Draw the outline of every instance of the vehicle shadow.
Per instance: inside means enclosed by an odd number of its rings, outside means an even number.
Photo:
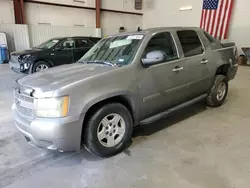
[[[174,112],[170,114],[165,118],[151,124],[145,125],[140,125],[134,128],[133,137],[134,138],[144,136],[149,136],[168,127],[175,125],[175,124],[204,111],[207,109],[206,104],[205,106],[204,102],[200,102],[188,107],[186,107],[178,111]]]
[[[61,153],[53,151],[45,150],[41,151],[41,156],[40,154],[38,158],[32,157],[27,161],[23,162],[19,161],[17,165],[13,166],[12,168],[8,168],[0,170],[0,181],[3,185],[7,185],[11,184],[11,182],[20,180],[20,178],[39,171],[45,171],[49,168],[55,168],[72,167],[80,165],[96,164],[97,165],[103,162],[103,161],[108,162],[112,161],[116,156],[107,159],[98,157],[88,152],[86,149],[82,148],[79,152],[65,152]],[[154,123],[146,125],[140,126],[135,127],[133,134],[133,138],[124,151],[121,155],[125,155],[129,157],[133,155],[129,148],[131,145],[135,146],[144,141],[143,137],[144,138],[151,135],[156,133],[166,128],[174,125],[177,123],[202,112],[206,110],[206,105],[203,103],[199,103],[183,109],[179,111],[174,112],[164,119]],[[23,146],[23,142],[17,141],[20,142],[20,148],[24,147]],[[142,139],[135,139],[138,137],[142,137]],[[32,154],[27,154],[28,156],[32,156]],[[24,151],[23,155],[26,153]],[[38,151],[34,153],[39,153]]]
[[[132,141],[138,137],[146,137],[156,133],[164,129],[174,125],[177,123],[182,121],[188,118],[198,114],[205,111],[207,108],[203,101],[188,107],[186,107],[178,111],[174,112],[170,114],[165,118],[156,122],[146,125],[139,125],[134,128],[131,142],[129,143],[123,153],[129,156],[131,156],[131,152],[129,149],[130,146],[135,144],[136,145],[138,144],[138,139],[136,142]],[[98,157],[90,153],[84,149],[83,148],[80,152],[84,159],[88,161],[99,161],[104,159],[99,157]],[[143,139],[140,141],[139,142],[143,142]]]
[[[132,152],[128,149],[132,145],[136,145],[138,144],[138,140],[134,141],[132,141],[138,137],[144,137],[149,136],[162,130],[166,128],[174,125],[179,122],[184,120],[190,117],[200,113],[206,110],[206,105],[202,102],[191,106],[178,111],[174,112],[164,119],[151,124],[145,125],[140,125],[134,128],[134,132],[133,133],[131,142],[129,143],[123,153],[128,156],[131,156]],[[70,166],[74,165],[81,164],[87,161],[92,162],[90,161],[96,162],[105,160],[105,158],[102,158],[94,155],[90,153],[84,148],[77,152],[65,152],[61,153],[55,152],[50,152],[55,154],[51,156],[49,160],[51,163],[51,159],[56,166]],[[143,142],[142,138],[139,142]]]

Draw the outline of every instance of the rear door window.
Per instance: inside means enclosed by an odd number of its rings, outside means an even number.
[[[94,44],[92,42],[87,39],[75,39],[75,48],[85,48],[90,47]]]
[[[197,55],[202,54],[204,50],[200,39],[197,33],[193,30],[184,30],[182,31],[177,31],[177,34],[179,38],[184,54],[185,57],[189,57]]]

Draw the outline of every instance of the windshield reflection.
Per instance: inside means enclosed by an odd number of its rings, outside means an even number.
[[[144,36],[145,35],[124,35],[122,36],[117,36],[103,39],[98,43],[88,52],[79,60],[81,62],[88,63],[109,64],[114,65],[118,65],[122,66],[127,65],[131,63],[138,48]]]
[[[53,39],[49,40],[37,46],[36,47],[36,48],[41,49],[49,49],[56,45],[59,41],[58,39]]]

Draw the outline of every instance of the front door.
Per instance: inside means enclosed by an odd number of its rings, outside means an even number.
[[[165,54],[165,58],[164,62],[158,64],[152,65],[147,68],[141,68],[139,72],[138,78],[139,84],[139,90],[142,96],[141,101],[141,112],[143,119],[149,117],[181,103],[185,101],[186,95],[187,94],[186,89],[187,80],[188,76],[187,69],[188,68],[183,60],[179,59],[179,54],[172,36],[170,32],[165,32],[154,35],[148,43],[142,58],[145,58],[146,54],[153,51],[157,50],[161,50]]]
[[[90,48],[94,45],[93,42],[92,42],[87,39],[82,38],[78,38],[76,39],[75,40],[75,47],[73,51],[75,52],[73,52],[74,54],[74,62],[76,62],[86,53],[87,53]]]
[[[53,53],[52,60],[55,66],[64,64],[68,64],[73,63],[73,50],[75,46],[75,41],[72,39],[68,38],[60,43],[55,49]]]

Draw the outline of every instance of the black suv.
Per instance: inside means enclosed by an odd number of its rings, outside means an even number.
[[[102,38],[86,37],[61,37],[59,38],[53,38],[29,50],[19,52],[15,52],[11,53],[10,61],[9,61],[11,69],[17,72],[27,73],[28,74],[48,69],[48,68],[64,64],[68,64],[73,63],[77,61],[91,48]]]

